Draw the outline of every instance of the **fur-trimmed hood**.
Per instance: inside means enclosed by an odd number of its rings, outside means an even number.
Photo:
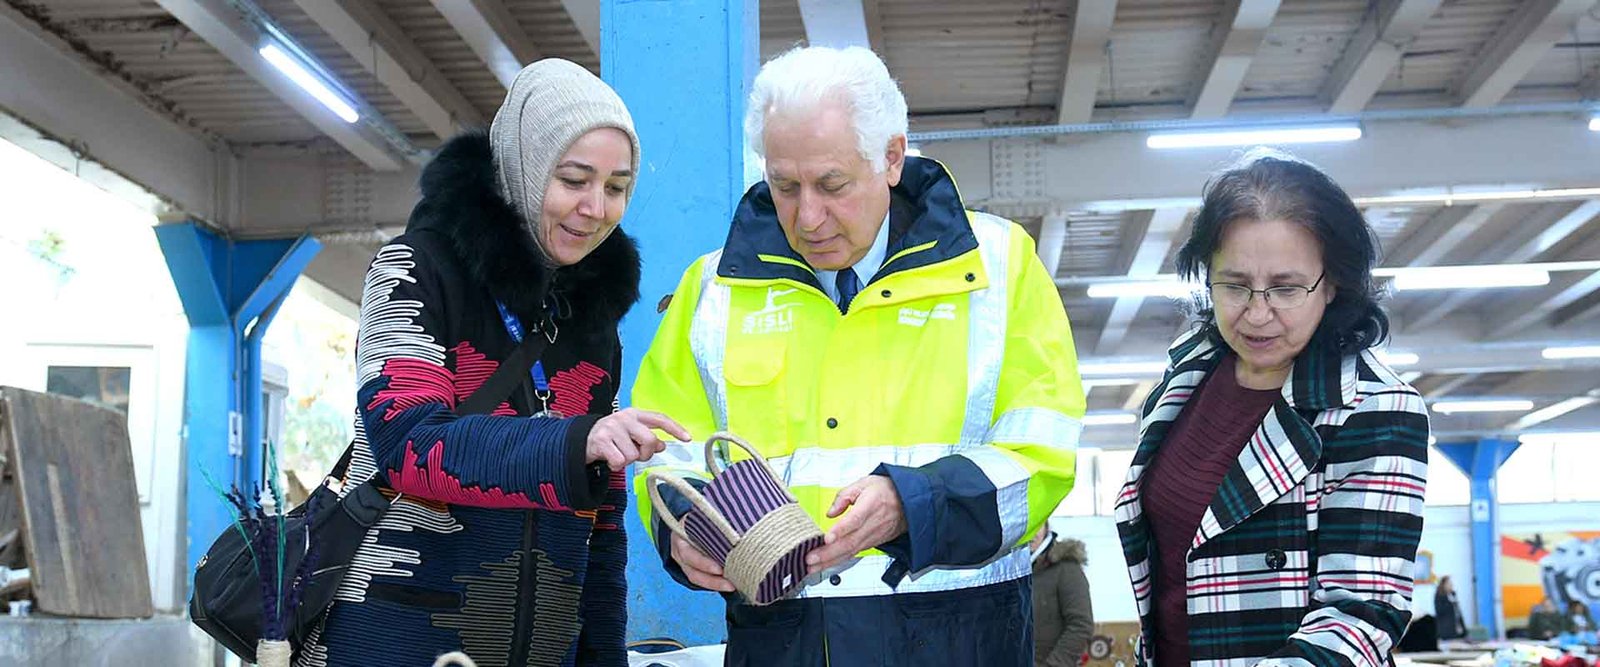
[[[574,266],[552,268],[515,210],[498,191],[491,144],[484,130],[460,134],[444,144],[423,170],[420,181],[421,199],[411,213],[406,232],[429,230],[446,235],[469,276],[525,321],[542,319],[547,295],[554,295],[560,318],[587,336],[604,333],[614,335],[617,323],[639,297],[640,259],[633,240],[619,228],[585,258]]]
[[[1070,562],[1082,566],[1087,564],[1087,552],[1085,543],[1080,540],[1071,538],[1064,538],[1057,536],[1050,547],[1035,560],[1034,567],[1035,571],[1063,562]]]

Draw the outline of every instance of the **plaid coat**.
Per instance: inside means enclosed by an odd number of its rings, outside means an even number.
[[[1385,664],[1409,621],[1415,557],[1422,527],[1429,425],[1423,397],[1368,351],[1342,356],[1334,346],[1315,338],[1297,360],[1281,394],[1221,483],[1185,556],[1192,665],[1211,667],[1254,665],[1328,665],[1366,667]],[[1185,404],[1228,350],[1212,329],[1204,328],[1182,336],[1169,351],[1172,365],[1143,406],[1140,441],[1114,511],[1141,618],[1147,628],[1151,606],[1151,542],[1140,493],[1141,478]],[[1147,636],[1139,653],[1142,663],[1154,658]]]

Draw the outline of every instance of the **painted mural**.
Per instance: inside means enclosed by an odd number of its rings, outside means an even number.
[[[1581,601],[1593,611],[1600,610],[1600,531],[1574,531],[1511,535],[1503,535],[1501,541],[1501,581],[1504,615],[1508,628],[1526,625],[1532,608],[1547,596],[1554,604],[1556,609],[1566,609],[1571,600]]]

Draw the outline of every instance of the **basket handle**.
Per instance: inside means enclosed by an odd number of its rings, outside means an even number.
[[[739,535],[722,514],[697,490],[686,482],[678,474],[661,470],[651,470],[646,472],[646,486],[656,514],[669,529],[687,539],[689,536],[686,529],[678,518],[674,516],[659,494],[659,486],[665,484],[671,487],[685,497],[708,518],[717,529],[732,543],[737,542]]]
[[[705,443],[705,459],[708,472],[714,477],[720,474],[725,470],[717,463],[717,459],[714,455],[714,443],[721,441],[730,443],[739,447],[770,470],[770,466],[765,458],[751,445],[733,433],[726,431],[719,431],[708,438]]]

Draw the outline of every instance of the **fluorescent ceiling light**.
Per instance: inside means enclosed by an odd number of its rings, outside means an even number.
[[[1146,138],[1147,148],[1159,149],[1316,143],[1351,141],[1361,138],[1363,130],[1357,125],[1325,125],[1304,127],[1283,127],[1155,133]]]
[[[1430,275],[1443,271],[1461,274],[1483,273],[1487,270],[1520,272],[1529,271],[1561,272],[1570,271],[1600,271],[1600,260],[1579,260],[1575,261],[1477,265],[1462,265],[1419,267],[1379,267],[1372,270],[1374,277],[1396,277],[1408,274],[1421,274]],[[1176,278],[1175,274],[1165,274],[1161,277]]]
[[[1126,376],[1161,375],[1166,369],[1167,363],[1163,361],[1151,361],[1147,362],[1091,362],[1081,364],[1079,369],[1082,376]]]
[[[1193,284],[1169,280],[1133,280],[1092,284],[1088,288],[1088,297],[1095,298],[1151,297],[1185,298],[1190,296],[1197,290]]]
[[[1376,354],[1384,363],[1392,367],[1413,365],[1419,362],[1419,357],[1416,353],[1384,351],[1380,350]]]
[[[913,145],[907,147],[906,154],[907,156],[916,157],[923,157],[923,151],[918,147]]]
[[[1591,131],[1600,132],[1600,115],[1598,115],[1592,118],[1591,118],[1588,124],[1588,129]]]
[[[1445,414],[1488,412],[1504,412],[1527,411],[1532,409],[1534,404],[1531,400],[1458,400],[1456,401],[1440,401],[1433,404],[1434,411]]]
[[[1486,288],[1540,286],[1548,284],[1550,279],[1548,271],[1540,269],[1488,265],[1484,266],[1436,267],[1410,268],[1392,272],[1394,279],[1394,287],[1397,291],[1447,289]]]
[[[286,76],[346,122],[354,124],[360,117],[353,107],[296,59],[276,44],[269,43],[259,48],[259,54]]]
[[[1110,425],[1123,425],[1136,423],[1137,419],[1134,414],[1125,412],[1111,413],[1087,414],[1083,419],[1084,426]]]
[[[1454,192],[1424,192],[1386,196],[1358,197],[1353,200],[1360,206],[1370,206],[1404,204],[1447,204],[1510,200],[1583,199],[1600,196],[1600,188],[1568,188],[1561,189],[1482,191]]]
[[[1572,431],[1568,432],[1551,432],[1522,434],[1518,439],[1521,444],[1552,444],[1575,443],[1589,445],[1600,444],[1600,431]]]
[[[1187,210],[1198,208],[1202,203],[1202,199],[1198,197],[1173,197],[1171,198],[1154,198],[1097,200],[1086,202],[1080,207],[1082,211],[1093,213],[1123,213],[1121,212],[1179,208]]]
[[[1565,359],[1592,358],[1600,358],[1600,346],[1570,346],[1566,347],[1548,347],[1542,350],[1541,354],[1543,358],[1552,360]]]

